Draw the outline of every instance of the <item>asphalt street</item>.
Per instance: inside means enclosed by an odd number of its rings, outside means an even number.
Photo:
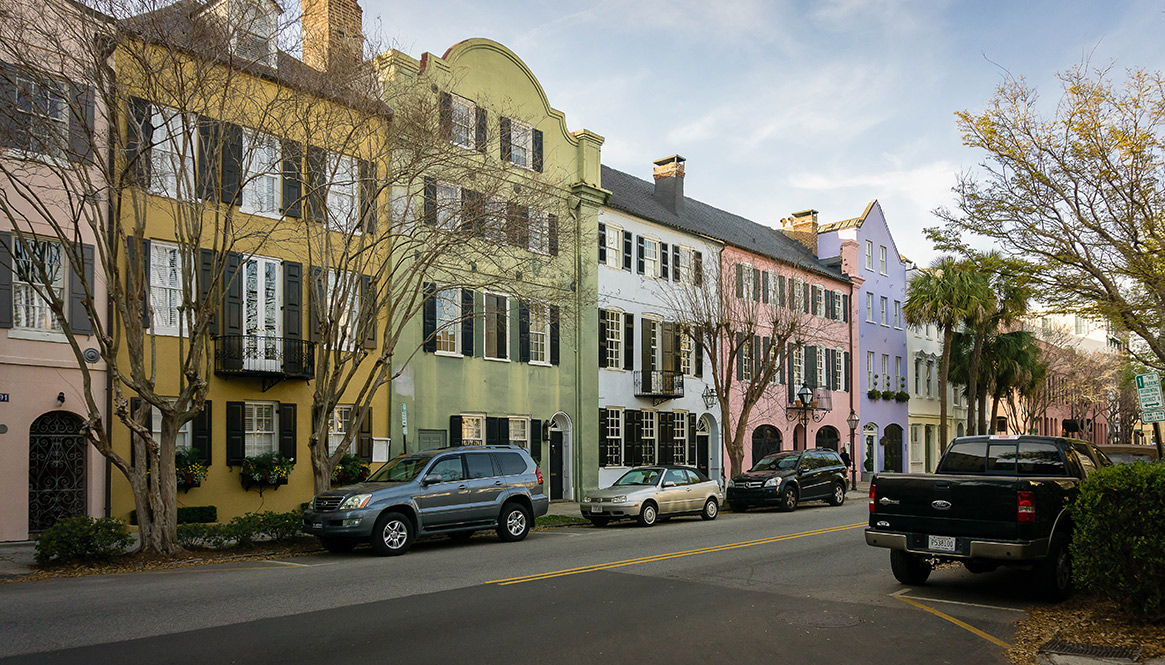
[[[1003,653],[1025,608],[1033,603],[1027,579],[1015,570],[976,575],[959,568],[935,571],[926,587],[905,588],[892,579],[886,551],[864,545],[865,501],[852,499],[840,508],[808,504],[791,514],[764,511],[723,515],[714,522],[678,518],[645,530],[630,524],[536,530],[523,543],[502,543],[489,533],[461,543],[442,538],[419,542],[405,557],[378,558],[365,548],[343,555],[322,554],[279,561],[247,562],[133,574],[60,579],[0,585],[0,663],[342,663],[365,662],[454,663],[466,662],[651,663],[737,662],[742,663],[1006,663]]]

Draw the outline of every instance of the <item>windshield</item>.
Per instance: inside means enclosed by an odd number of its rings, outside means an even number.
[[[431,459],[430,457],[413,455],[403,455],[392,459],[370,476],[366,481],[371,482],[410,482],[416,478]]]
[[[646,485],[655,485],[658,481],[661,471],[658,469],[634,469],[627,472],[614,483],[613,486]]]
[[[757,462],[751,470],[752,471],[789,470],[796,469],[800,455],[799,453],[786,453],[778,455],[766,457]]]

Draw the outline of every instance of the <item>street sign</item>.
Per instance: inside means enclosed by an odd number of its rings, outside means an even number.
[[[1165,409],[1165,400],[1163,400],[1159,376],[1156,372],[1136,375],[1135,380],[1140,407],[1143,412]],[[1143,418],[1143,422],[1152,422]]]
[[[1141,419],[1143,423],[1148,423],[1165,422],[1165,409],[1156,409],[1158,410],[1144,411],[1142,412]]]

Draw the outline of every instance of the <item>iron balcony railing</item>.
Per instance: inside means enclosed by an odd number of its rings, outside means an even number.
[[[306,340],[272,336],[246,335],[221,335],[215,337],[215,373],[221,375],[258,376],[268,378],[291,379],[311,379],[314,375],[315,342]]]
[[[637,397],[669,398],[679,398],[684,396],[684,376],[680,371],[634,371],[634,389]]]

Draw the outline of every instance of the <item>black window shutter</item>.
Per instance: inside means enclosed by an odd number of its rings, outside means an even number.
[[[486,149],[488,129],[487,127],[488,117],[487,111],[482,106],[477,106],[475,120],[475,144],[476,150],[480,153],[485,153]]]
[[[632,267],[632,234],[628,231],[623,231],[623,246],[622,269],[626,271],[631,271]]]
[[[600,264],[606,264],[607,259],[606,240],[606,228],[604,223],[598,223],[598,260]]]
[[[769,369],[774,361],[769,360],[772,349],[772,338],[768,336],[764,336],[762,339],[762,358],[761,363],[762,369]],[[773,375],[775,379],[775,374],[773,374]]]
[[[424,180],[423,202],[424,216],[424,220],[426,224],[435,226],[437,222],[437,190],[436,179],[427,176]]]
[[[535,172],[543,172],[543,131],[536,129],[532,129],[532,167]]]
[[[759,302],[761,298],[760,291],[761,293],[761,271],[753,267],[752,272],[753,287],[752,294],[752,301]]]
[[[688,445],[688,464],[696,465],[698,456],[696,442],[697,442],[696,433],[696,415],[690,412],[687,416],[688,421],[687,425]]]
[[[224,305],[224,335],[240,335],[244,334],[243,325],[243,293],[242,256],[236,252],[229,252],[224,279],[225,286]]]
[[[0,231],[0,328],[12,328],[14,324],[14,312],[11,253],[13,248],[13,242],[11,233],[6,231]],[[0,82],[4,77],[0,72]]]
[[[550,312],[549,333],[549,352],[551,365],[557,366],[560,362],[559,330],[560,326],[560,308],[556,304],[549,307]]]
[[[694,254],[693,281],[694,286],[699,287],[703,285],[703,277],[702,252],[696,251]]]
[[[530,315],[529,306],[526,301],[519,301],[518,322],[519,344],[519,361],[524,363],[530,361]]]
[[[461,337],[462,355],[466,357],[473,357],[475,346],[474,331],[475,314],[474,304],[475,296],[473,291],[466,289],[462,289],[462,303],[461,312],[462,316],[461,325]]]
[[[551,256],[558,256],[559,252],[559,241],[558,218],[556,214],[548,214],[547,217],[548,230],[549,252]]]
[[[238,205],[241,191],[242,171],[243,134],[241,126],[230,123],[223,123],[221,128],[222,136],[221,177],[221,201],[229,205]]]
[[[762,346],[761,337],[758,335],[754,335],[752,339],[752,345],[750,350],[750,354],[752,358],[752,364],[753,368],[752,375],[752,380],[756,381],[760,373],[761,363],[761,352]]]
[[[423,286],[423,350],[426,352],[436,352],[436,311],[437,307],[436,298],[436,284],[426,282]]]
[[[834,390],[834,368],[833,359],[834,349],[824,349],[825,357],[825,389]]]
[[[674,358],[672,366],[668,369],[682,375],[682,363],[683,359],[682,346],[683,328],[679,323],[672,324],[671,336],[674,353]]]
[[[598,441],[599,467],[606,467],[608,463],[606,440],[607,428],[607,411],[604,407],[599,409],[598,430]]]
[[[218,186],[219,177],[221,125],[213,119],[205,116],[197,116],[197,132],[198,136],[196,154],[196,196],[201,200],[215,200],[219,197]]]
[[[657,461],[661,464],[674,464],[674,449],[672,444],[674,436],[674,428],[671,412],[657,412],[657,428],[658,456]]]
[[[192,420],[192,434],[191,447],[203,461],[206,466],[210,466],[212,459],[212,400],[205,400],[202,411]]]
[[[778,275],[778,301],[776,304],[780,307],[785,307],[786,289],[786,277],[782,275]]]
[[[74,264],[70,273],[68,313],[68,323],[72,331],[77,334],[92,335],[94,331],[85,303],[87,299],[86,288],[94,289],[94,246],[89,244],[80,245],[82,264],[80,272]],[[5,248],[0,248],[0,252],[6,252]]]
[[[642,236],[638,236],[636,240],[637,242],[637,274],[641,275],[645,274],[645,241]]]
[[[358,161],[359,175],[360,216],[362,228],[366,234],[376,234],[378,208],[377,201],[379,189],[376,166],[373,162],[362,160]]]
[[[692,342],[695,350],[694,371],[696,377],[703,377],[704,351],[702,341],[702,335],[698,335]]]
[[[498,445],[502,442],[499,441],[499,422],[501,419],[497,417],[487,417],[486,420],[485,443],[488,445]]]
[[[460,229],[475,235],[479,234],[483,231],[484,211],[485,202],[483,196],[474,190],[462,189],[460,215]]]
[[[739,381],[743,381],[743,371],[742,354],[744,343],[744,339],[743,334],[739,332],[735,334],[736,351],[733,355],[736,367],[736,379]]]
[[[500,417],[498,423],[498,435],[499,445],[506,445],[510,443],[509,424],[509,418],[505,417]]]
[[[675,342],[675,332],[673,324],[665,322],[660,325],[660,338],[659,342],[661,354],[660,364],[658,369],[664,372],[671,372],[675,370],[679,356],[678,352],[678,348]]]
[[[363,329],[363,346],[367,349],[375,349],[378,343],[377,336],[378,318],[379,310],[376,297],[376,286],[369,275],[360,275],[360,315],[359,324]]]
[[[297,340],[302,339],[302,293],[303,289],[302,280],[302,263],[284,260],[283,265],[283,334],[285,338]]]
[[[794,402],[796,398],[795,394],[799,387],[794,384],[794,373],[795,347],[791,342],[786,344],[784,351],[785,360],[789,402]]]
[[[672,278],[674,282],[679,282],[681,277],[681,253],[679,245],[672,245]],[[689,265],[689,270],[692,268]]]
[[[625,409],[624,414],[623,455],[623,466],[631,466],[635,457],[635,453],[637,436],[636,428],[639,412],[631,409]]]
[[[803,312],[807,314],[811,313],[812,288],[810,284],[806,283],[803,286]]]
[[[452,137],[452,97],[450,93],[442,91],[439,95],[439,126],[442,138],[449,139]]]
[[[307,209],[307,219],[316,222],[322,222],[326,220],[327,172],[327,160],[326,151],[319,147],[307,146],[306,173],[305,183],[307,187],[306,197]],[[224,192],[225,190],[225,172],[224,174]],[[224,172],[225,170],[225,157],[224,159]]]
[[[542,421],[538,419],[531,419],[529,432],[530,438],[529,442],[531,455],[535,462],[540,464],[542,457]]]
[[[226,461],[227,466],[236,466],[242,463],[245,456],[245,402],[226,402],[226,429],[226,437],[225,441]]]
[[[504,162],[511,162],[512,156],[511,120],[507,117],[502,116],[499,121],[500,159]]]
[[[94,127],[94,92],[91,87],[70,83],[70,92],[72,100],[70,111],[69,140],[69,161],[91,162],[93,157],[93,144],[92,140]]]
[[[138,98],[129,98],[129,107],[130,125],[126,142],[129,173],[129,177],[139,185],[146,188],[150,186],[153,141],[152,106],[148,101]]]
[[[843,370],[845,374],[842,384],[843,387],[846,392],[852,392],[851,377],[852,377],[851,364],[851,356],[849,351],[844,352]]]
[[[308,337],[310,341],[316,342],[320,341],[320,327],[323,316],[322,309],[325,303],[326,284],[323,269],[314,266],[310,272],[310,279],[308,293]]]
[[[625,312],[624,317],[624,370],[633,370],[634,356],[634,314]]]
[[[761,299],[763,303],[768,304],[770,303],[771,280],[771,275],[769,271],[764,271],[762,274],[762,284]]]
[[[819,378],[817,374],[817,354],[819,350],[817,346],[810,346],[806,348],[805,359],[805,370],[806,384],[811,388],[815,388],[819,387]]]
[[[303,171],[302,166],[302,144],[284,139],[281,143],[282,167],[282,211],[285,216],[293,218],[300,218],[302,214]]]
[[[736,278],[735,283],[735,294],[737,298],[743,298],[743,265],[739,264],[736,264],[735,269],[735,274]]]
[[[450,445],[453,446],[458,446],[462,445],[462,415],[450,415],[449,435]]]
[[[598,359],[599,367],[603,368],[607,367],[607,350],[608,346],[607,325],[607,312],[603,309],[598,309]]]
[[[655,369],[654,364],[654,355],[653,350],[650,344],[650,334],[655,325],[655,322],[641,317],[641,323],[640,327],[641,337],[641,369],[643,372],[645,386],[649,385],[648,373]]]
[[[833,297],[833,292],[830,290],[825,290],[825,294],[824,298],[825,304],[825,318],[832,320],[834,318]]]
[[[667,243],[659,243],[660,271],[659,277],[665,280],[669,279],[669,248]]]
[[[18,98],[17,85],[21,71],[19,67],[0,61],[0,147],[22,150],[28,149],[29,145],[27,127],[18,120],[19,114],[13,112]],[[130,134],[132,139],[133,132],[132,117],[131,118]],[[134,152],[133,148],[128,152],[131,156]],[[131,112],[133,101],[131,97]]]
[[[279,403],[279,453],[290,460],[295,461],[297,450],[297,420],[296,415],[297,407],[296,403]]]
[[[843,293],[842,298],[842,321],[848,323],[849,321],[849,314],[850,304],[849,295]]]
[[[357,455],[367,462],[371,462],[373,453],[373,443],[372,430],[373,410],[369,407],[366,411],[363,420],[360,425],[357,449]],[[357,412],[354,408],[353,413]]]
[[[208,299],[213,297],[210,291],[215,272],[215,253],[212,249],[200,248],[199,254],[198,285],[200,302],[217,302]],[[212,306],[209,325],[209,331],[212,335],[217,334],[217,307]]]

